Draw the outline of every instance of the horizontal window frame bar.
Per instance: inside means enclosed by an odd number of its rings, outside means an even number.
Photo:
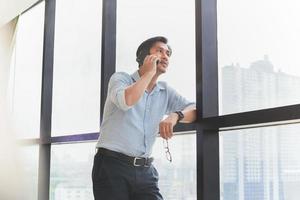
[[[219,116],[200,119],[198,120],[200,125],[204,127],[204,129],[212,129],[222,131],[236,130],[254,128],[274,126],[291,124],[300,123],[300,104],[296,104],[294,105],[286,106],[252,111]],[[42,140],[38,138],[28,139],[17,139],[17,143],[21,145],[47,144],[64,143],[73,142],[90,141],[97,140],[99,136],[99,132],[95,132],[91,133],[86,133],[52,137],[50,138],[46,138]],[[196,123],[187,124],[181,123],[175,126],[174,131],[175,135],[185,134],[190,131],[196,131]]]
[[[233,127],[219,128],[219,132],[231,131],[238,130],[250,129],[259,128],[263,128],[279,126],[287,125],[298,124],[300,123],[300,119],[296,119],[298,120],[293,120],[281,121],[277,122],[263,123],[251,125],[234,126]]]
[[[225,130],[230,128],[239,129],[250,128],[254,126],[257,127],[287,124],[290,124],[292,120],[300,120],[300,104],[295,104],[293,105],[285,106],[265,109],[231,114],[212,117],[203,118],[198,120],[199,124],[208,130],[212,129],[216,130],[221,129]],[[294,121],[293,123],[297,123],[297,121]]]
[[[199,119],[199,125],[204,127],[204,129],[208,130],[212,130],[225,131],[246,129],[255,128],[275,126],[293,124],[300,123],[300,104],[296,104],[294,105],[286,106],[252,111],[219,116]],[[94,132],[92,133],[87,133],[58,136],[48,138],[46,137],[43,139],[36,138],[24,139],[17,139],[17,143],[23,146],[39,144],[46,144],[67,143],[78,142],[93,141],[97,140],[99,136],[99,132]],[[174,129],[174,135],[180,135],[185,134],[190,131],[196,131],[196,123],[187,124],[181,123],[176,125]]]
[[[94,132],[90,133],[84,133],[78,134],[66,135],[50,137],[42,139],[36,138],[30,139],[18,139],[17,142],[19,145],[24,146],[39,144],[50,144],[69,143],[82,142],[93,141],[97,141],[99,136],[99,132]],[[193,124],[179,124],[175,127],[174,131],[174,135],[182,135],[193,134],[193,130],[195,133],[196,129],[196,124],[192,123]]]

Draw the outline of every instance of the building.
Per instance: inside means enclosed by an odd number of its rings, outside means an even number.
[[[275,200],[294,199],[289,196],[289,188],[300,187],[299,171],[300,167],[298,151],[300,151],[300,147],[296,141],[299,141],[300,137],[297,133],[300,127],[296,125],[289,126],[281,126],[265,128],[248,129],[237,131],[230,131],[222,133],[223,151],[223,190],[224,200],[249,200],[253,199],[268,200]],[[222,68],[222,104],[224,114],[249,111],[261,108],[268,108],[280,105],[288,105],[300,99],[300,93],[294,91],[300,91],[300,77],[295,76],[275,71],[273,66],[266,55],[264,59],[254,62],[247,68],[237,65],[226,66]]]

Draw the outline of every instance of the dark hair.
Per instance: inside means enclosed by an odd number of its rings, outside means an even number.
[[[155,43],[157,42],[161,42],[167,44],[168,47],[170,52],[170,56],[172,54],[172,50],[170,46],[166,43],[168,43],[168,39],[165,37],[161,36],[157,36],[146,40],[140,44],[136,52],[136,61],[138,62],[139,66],[139,67],[143,65],[144,60],[147,55],[149,55],[150,51],[150,50]]]

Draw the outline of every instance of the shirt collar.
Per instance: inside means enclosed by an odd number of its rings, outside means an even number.
[[[131,76],[132,78],[135,82],[139,80],[140,78],[140,76],[138,70],[134,72]],[[159,82],[157,82],[156,87],[153,89],[158,90],[165,90],[166,89],[163,84],[162,84]]]

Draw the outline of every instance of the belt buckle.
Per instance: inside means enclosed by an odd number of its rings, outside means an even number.
[[[148,162],[150,159],[149,158],[145,158],[145,162],[144,167],[150,167],[150,164],[149,166]]]
[[[142,159],[144,158],[135,157],[134,160],[133,165],[136,166],[141,166],[143,165],[136,164],[136,162],[138,159]]]

